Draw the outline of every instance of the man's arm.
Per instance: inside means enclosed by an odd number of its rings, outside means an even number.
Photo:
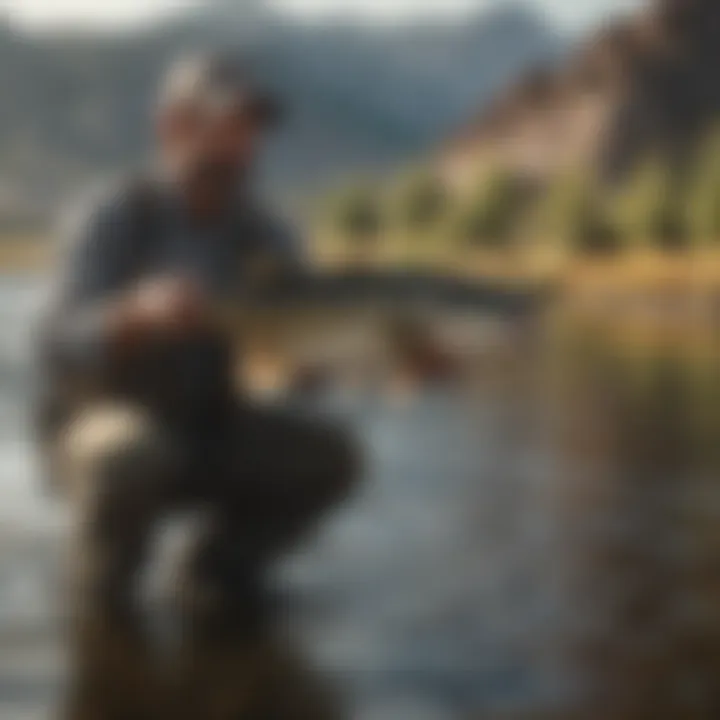
[[[132,197],[119,196],[99,205],[74,226],[70,234],[69,252],[62,264],[54,302],[45,324],[43,360],[48,371],[57,378],[58,372],[65,379],[95,386],[123,369],[127,360],[134,358],[151,344],[198,333],[208,325],[209,317],[206,299],[198,286],[188,278],[169,276],[141,279],[137,271],[152,239],[141,227],[140,207]]]
[[[289,274],[304,274],[307,270],[307,259],[303,242],[298,232],[286,223],[276,222],[271,225],[271,244],[284,271]]]
[[[266,258],[274,271],[274,275],[281,278],[290,278],[305,274],[307,270],[307,259],[304,244],[297,230],[289,223],[267,212],[263,209],[259,209],[256,216],[256,232],[259,238],[259,247],[261,256]]]
[[[108,358],[112,327],[113,300],[127,282],[132,260],[132,233],[131,208],[128,200],[117,194],[81,212],[63,229],[62,255],[51,303],[43,324],[43,347],[47,360],[63,372],[93,374],[101,371]]]

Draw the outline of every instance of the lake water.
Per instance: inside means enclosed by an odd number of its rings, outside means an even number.
[[[590,331],[543,329],[531,337],[511,332],[489,348],[469,337],[465,360],[473,369],[461,387],[428,387],[410,392],[340,392],[326,405],[353,425],[366,450],[368,469],[364,486],[280,572],[307,663],[334,685],[358,720],[469,720],[473,718],[716,718],[720,714],[720,364],[716,362],[720,342],[711,334],[696,352],[688,343],[656,346]],[[27,411],[31,386],[30,321],[39,298],[37,281],[7,278],[0,283],[0,688],[0,718],[11,720],[49,718],[63,670],[56,639],[57,550],[64,534],[64,512],[42,496],[28,432]]]

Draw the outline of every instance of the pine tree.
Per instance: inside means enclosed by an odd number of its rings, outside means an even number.
[[[628,245],[644,245],[662,248],[674,248],[680,246],[684,240],[685,228],[681,195],[673,175],[665,164],[656,160],[650,160],[640,165],[614,199],[613,219],[619,236]]]
[[[606,216],[602,195],[590,174],[570,173],[557,178],[543,193],[536,207],[531,224],[528,229],[531,236],[540,242],[569,252],[595,252],[614,250],[616,239]]]
[[[454,220],[454,228],[453,233],[461,242],[495,248],[506,247],[513,237],[522,211],[524,193],[517,178],[506,171],[492,171],[481,178],[473,192],[461,204]]]
[[[689,191],[686,199],[685,218],[688,234],[694,243],[720,242],[720,128],[716,128],[701,145],[701,149],[689,183]]]
[[[369,185],[359,184],[345,191],[334,203],[331,210],[331,224],[340,236],[355,246],[368,243],[377,239],[382,231],[383,217],[379,195]]]
[[[449,200],[447,191],[441,180],[428,171],[421,170],[412,173],[402,180],[396,191],[393,204],[394,208],[394,214],[399,226],[404,232],[415,233],[422,233],[435,227],[443,218],[447,209]]]

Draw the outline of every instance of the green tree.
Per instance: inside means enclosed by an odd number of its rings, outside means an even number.
[[[331,224],[334,230],[344,239],[348,240],[354,245],[365,244],[378,238],[383,228],[383,215],[380,197],[369,185],[361,184],[348,189],[338,197],[331,209]]]
[[[689,182],[689,188],[686,199],[685,220],[688,233],[694,243],[705,243],[709,241],[720,241],[720,128],[716,128],[701,145],[700,152]]]
[[[626,244],[645,245],[663,248],[676,248],[683,244],[685,237],[682,197],[676,181],[667,165],[657,160],[650,160],[640,165],[613,200],[613,220],[619,236]]]
[[[545,189],[537,204],[528,230],[530,235],[539,242],[550,244],[567,251],[576,252],[603,252],[613,250],[616,245],[616,237],[606,216],[602,195],[592,176],[587,173],[571,173],[560,176]]]
[[[394,215],[402,231],[422,233],[435,227],[444,218],[449,202],[448,192],[445,186],[439,178],[428,171],[423,170],[414,172],[401,181],[395,193],[394,202]]]
[[[461,203],[453,222],[454,226],[453,233],[461,242],[494,248],[506,247],[513,237],[522,212],[525,193],[517,177],[507,171],[492,171],[481,178],[473,192]]]

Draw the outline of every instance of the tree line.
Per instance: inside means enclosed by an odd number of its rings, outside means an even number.
[[[391,184],[361,182],[344,189],[321,208],[321,224],[347,250],[382,248],[386,244],[402,244],[407,252],[431,245],[441,252],[477,248],[492,250],[546,246],[570,253],[609,253],[642,248],[670,251],[720,243],[720,129],[704,140],[693,161],[680,170],[659,158],[647,158],[621,181],[612,184],[599,182],[590,172],[569,172],[540,187],[532,187],[511,171],[499,169],[483,171],[472,185],[460,191],[451,190],[431,169],[416,169]]]

